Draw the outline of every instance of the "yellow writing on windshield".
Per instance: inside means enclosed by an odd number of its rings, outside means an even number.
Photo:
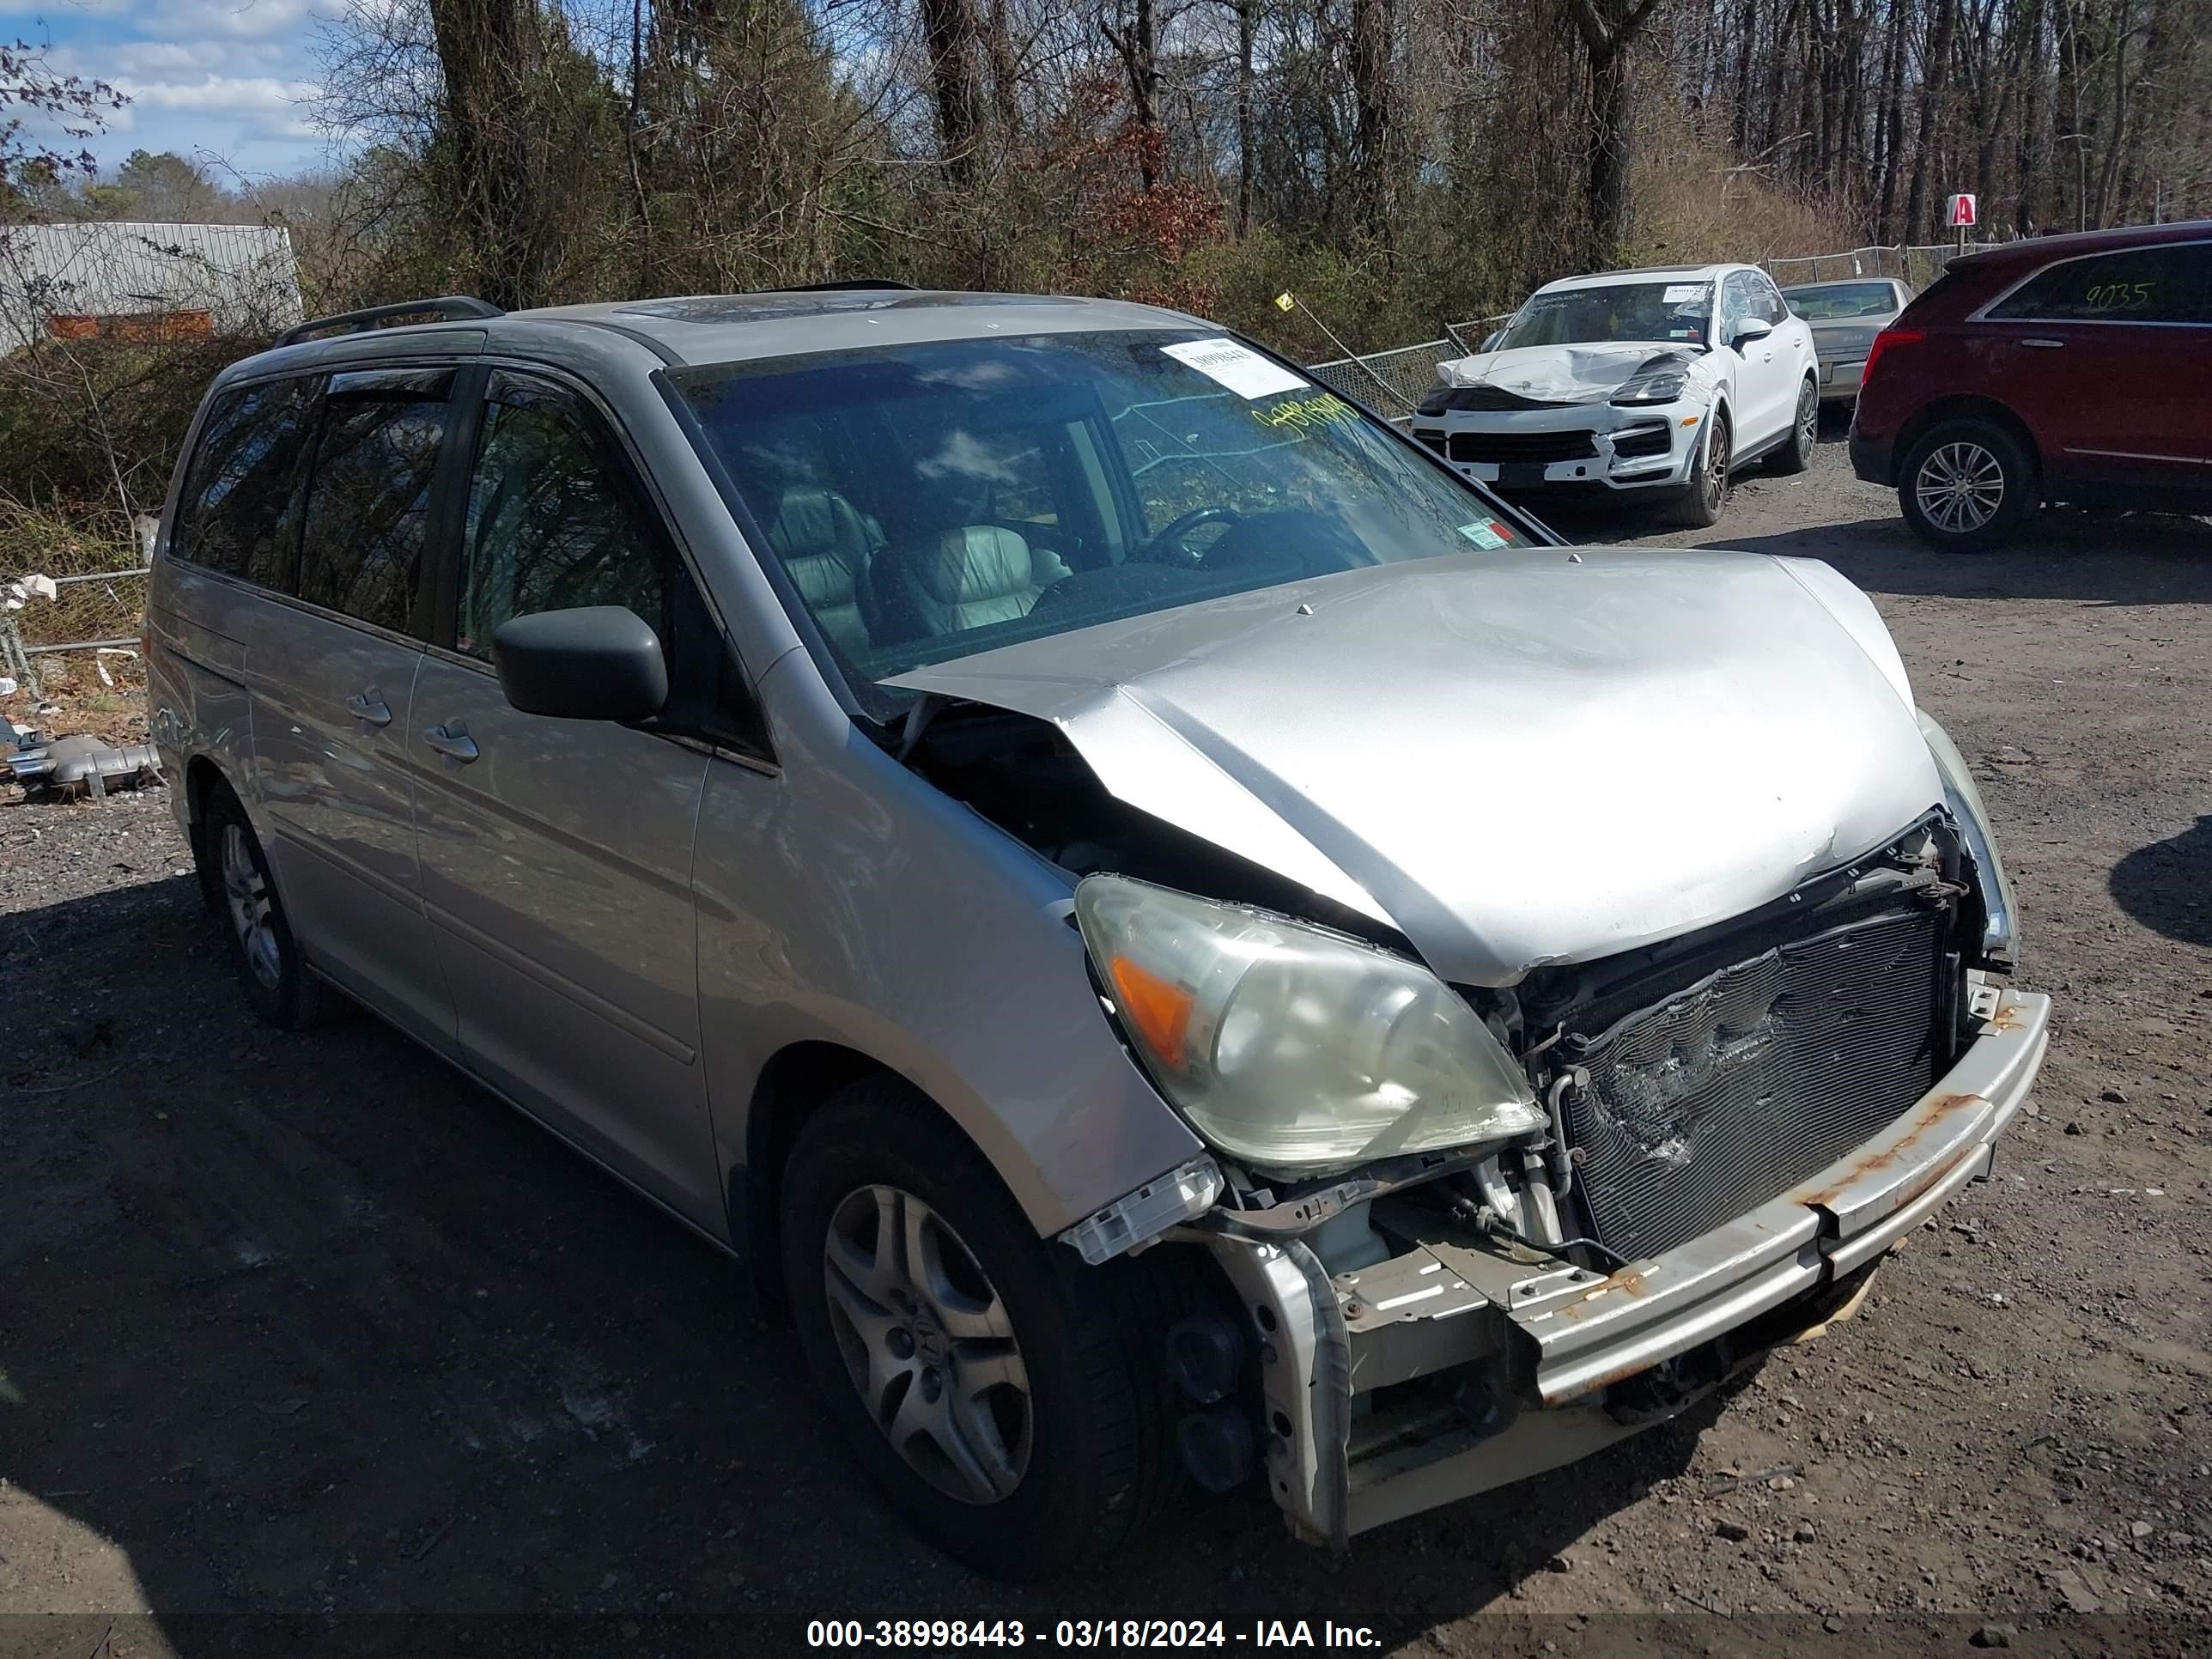
[[[1273,428],[1310,429],[1328,424],[1356,422],[1358,412],[1334,392],[1322,392],[1308,397],[1285,399],[1263,409],[1255,408],[1249,411],[1259,422]]]

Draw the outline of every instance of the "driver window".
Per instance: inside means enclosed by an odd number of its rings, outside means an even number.
[[[555,609],[603,605],[625,605],[664,634],[668,563],[657,537],[643,530],[607,453],[591,434],[594,424],[568,394],[503,374],[495,379],[484,412],[483,434],[470,489],[460,574],[455,650],[488,662],[496,627],[513,617]]]
[[[1729,274],[1723,285],[1721,319],[1721,337],[1723,343],[1733,341],[1741,324],[1755,313],[1749,279],[1742,271]]]

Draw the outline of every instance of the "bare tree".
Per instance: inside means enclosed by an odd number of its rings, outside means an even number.
[[[1656,0],[1569,0],[1571,13],[1586,49],[1591,84],[1587,197],[1590,223],[1589,255],[1595,264],[1610,263],[1615,258],[1626,236],[1633,120],[1630,54],[1650,19]]]

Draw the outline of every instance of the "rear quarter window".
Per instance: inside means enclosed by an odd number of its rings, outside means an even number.
[[[217,394],[209,410],[183,488],[167,549],[168,557],[283,592],[290,592],[298,522],[295,502],[301,458],[310,434],[318,381],[293,379],[237,388]]]
[[[2212,243],[2131,248],[2064,261],[2040,271],[1988,310],[1990,319],[2192,324],[2212,322]]]

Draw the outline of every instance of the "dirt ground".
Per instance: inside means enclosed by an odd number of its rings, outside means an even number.
[[[2001,1146],[1997,1170],[1885,1266],[1861,1316],[1770,1361],[1747,1386],[1575,1468],[1361,1537],[1341,1565],[1285,1540],[1263,1496],[1190,1503],[1103,1577],[1016,1590],[969,1577],[908,1540],[829,1443],[787,1340],[758,1322],[726,1261],[401,1038],[364,1018],[304,1038],[258,1030],[231,985],[160,792],[73,806],[0,805],[0,934],[11,1036],[0,1087],[0,1653],[772,1652],[804,1648],[810,1619],[1020,1619],[1030,1646],[1053,1646],[1059,1621],[1158,1615],[1224,1622],[1228,1647],[1254,1647],[1267,1620],[1364,1627],[1378,1647],[1415,1653],[1966,1651],[1971,1644],[2079,1653],[2202,1650],[2212,1636],[2212,1374],[2205,1200],[2212,1168],[2212,526],[2165,519],[2045,514],[2020,546],[1986,559],[1936,556],[1908,539],[1888,495],[1851,480],[1833,432],[1808,477],[1745,478],[1711,544],[1824,557],[1875,594],[1919,690],[1979,769],[2021,895],[2032,985],[2057,997],[2057,1031],[2036,1105]],[[1641,526],[1578,519],[1561,526],[1585,539],[1621,538]]]

